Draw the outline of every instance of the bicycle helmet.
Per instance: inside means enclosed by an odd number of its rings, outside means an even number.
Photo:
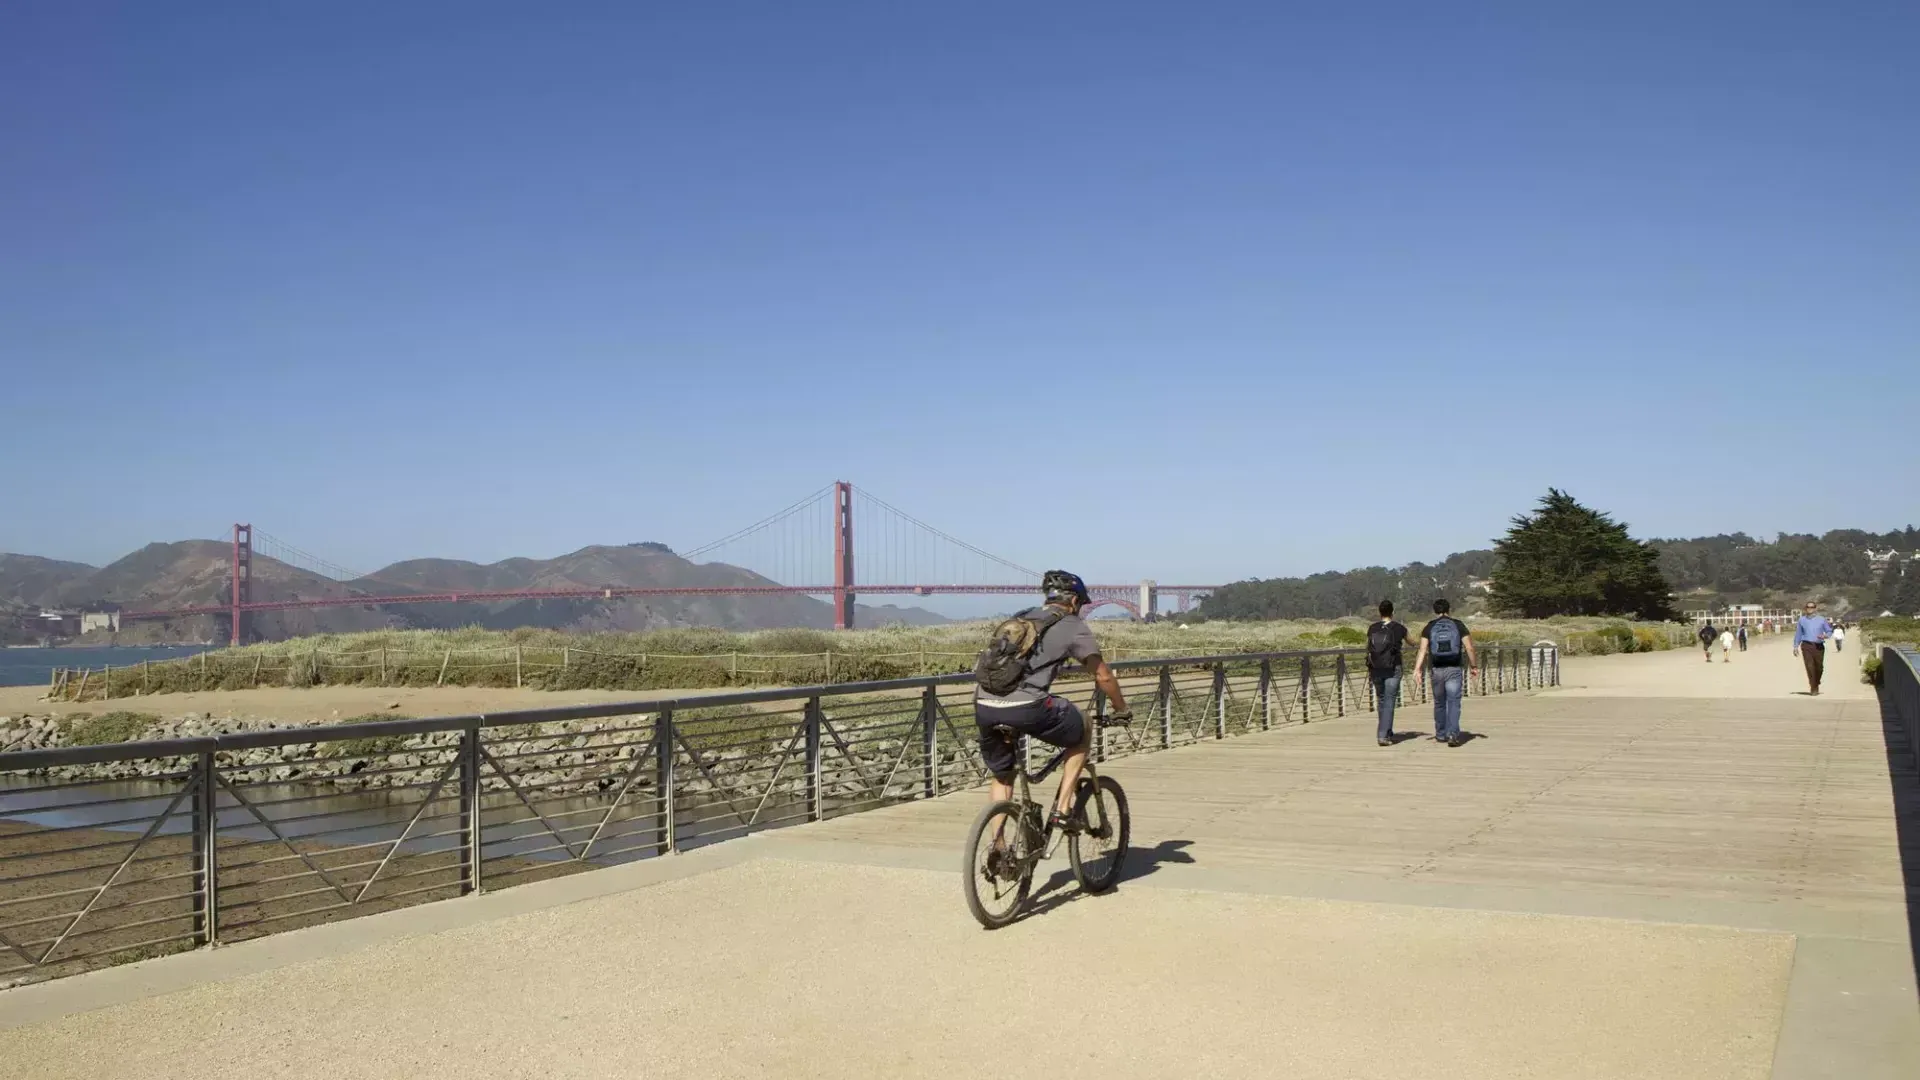
[[[1083,604],[1090,603],[1091,598],[1086,585],[1079,576],[1063,570],[1048,570],[1043,577],[1042,588],[1048,602],[1064,601],[1070,597],[1076,597]]]

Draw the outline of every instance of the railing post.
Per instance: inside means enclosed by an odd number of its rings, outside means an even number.
[[[477,720],[466,725],[462,730],[458,751],[459,769],[459,788],[461,883],[461,895],[479,893],[482,887],[482,862],[483,830],[480,793],[480,728]]]
[[[939,782],[937,766],[937,716],[938,706],[936,688],[930,683],[923,692],[921,711],[923,764],[923,796],[930,799],[939,795]]]
[[[657,713],[655,719],[654,743],[656,750],[656,854],[666,855],[677,850],[677,809],[675,797],[676,780],[675,776],[674,727],[672,710],[669,706]]]
[[[218,838],[215,761],[214,751],[204,751],[199,756],[198,765],[193,775],[192,849],[193,869],[193,926],[196,944],[208,946],[218,944]]]
[[[1272,725],[1271,704],[1272,667],[1270,658],[1263,658],[1260,663],[1258,689],[1258,699],[1261,731],[1270,730]]]
[[[1172,716],[1174,695],[1170,664],[1160,670],[1159,691],[1163,749],[1170,749],[1173,744]]]
[[[1348,676],[1347,656],[1343,653],[1336,658],[1337,704],[1337,715],[1343,717],[1347,714]]]
[[[1225,662],[1216,663],[1211,694],[1215,725],[1216,739],[1224,739],[1226,735],[1227,712],[1226,705],[1226,681]]]
[[[807,780],[807,814],[809,822],[822,820],[824,812],[821,740],[822,730],[822,708],[820,696],[809,697],[805,712],[805,765]]]
[[[1093,726],[1090,737],[1089,760],[1096,765],[1104,762],[1105,722],[1109,704],[1105,693],[1095,687],[1091,712]]]
[[[1303,723],[1310,721],[1311,699],[1311,656],[1302,656],[1301,660],[1300,681],[1300,696],[1301,718]]]

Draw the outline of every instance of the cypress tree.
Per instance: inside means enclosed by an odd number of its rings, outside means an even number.
[[[1507,535],[1495,545],[1498,561],[1491,577],[1492,605],[1497,612],[1539,619],[1558,615],[1629,616],[1650,620],[1673,619],[1669,586],[1659,567],[1659,553],[1652,545],[1631,539],[1626,524],[1578,503],[1571,495],[1551,487],[1534,512],[1515,517]]]

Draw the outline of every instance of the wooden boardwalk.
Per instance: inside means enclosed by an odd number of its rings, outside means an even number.
[[[1771,641],[1721,666],[1685,652],[1567,662],[1563,690],[1467,702],[1468,745],[1448,749],[1423,736],[1380,749],[1369,717],[1351,717],[1122,760],[1111,767],[1134,801],[1131,877],[1110,897],[1081,897],[1058,860],[1035,915],[997,934],[973,926],[958,895],[959,841],[981,798],[969,793],[770,834],[700,852],[0,993],[0,1057],[26,1077],[192,1077],[357,1076],[938,1076],[992,1068],[1095,1069],[1107,1076],[1878,1078],[1920,1076],[1909,869],[1920,864],[1912,756],[1889,753],[1878,702],[1836,661],[1821,699],[1794,694],[1798,665]],[[1411,708],[1396,726],[1430,731],[1430,711]],[[1906,862],[1895,795],[1904,784]]]

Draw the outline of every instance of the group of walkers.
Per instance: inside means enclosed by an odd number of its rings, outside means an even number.
[[[1743,623],[1733,628],[1724,628],[1716,629],[1710,620],[1697,632],[1706,662],[1712,663],[1712,651],[1717,644],[1720,649],[1722,662],[1730,662],[1730,656],[1737,646],[1739,652],[1747,651],[1748,643],[1748,627]]]
[[[1818,696],[1823,673],[1826,647],[1830,644],[1836,653],[1843,651],[1847,633],[1845,625],[1834,623],[1819,613],[1817,602],[1808,601],[1796,622],[1792,646],[1792,654],[1803,661],[1811,695]],[[1708,619],[1697,633],[1705,662],[1712,663],[1715,646],[1719,648],[1722,663],[1730,662],[1732,651],[1747,651],[1749,631],[1744,623],[1731,627],[1717,627]]]
[[[1467,625],[1450,615],[1450,602],[1444,598],[1433,601],[1434,618],[1422,627],[1412,678],[1417,687],[1423,671],[1430,670],[1436,742],[1457,748],[1468,740],[1460,727],[1461,707],[1468,677],[1477,672],[1477,654]],[[1392,722],[1402,681],[1403,651],[1411,633],[1405,624],[1393,620],[1394,604],[1383,599],[1378,608],[1380,618],[1369,627],[1367,638],[1367,663],[1378,708],[1377,746],[1391,746],[1397,741]]]

